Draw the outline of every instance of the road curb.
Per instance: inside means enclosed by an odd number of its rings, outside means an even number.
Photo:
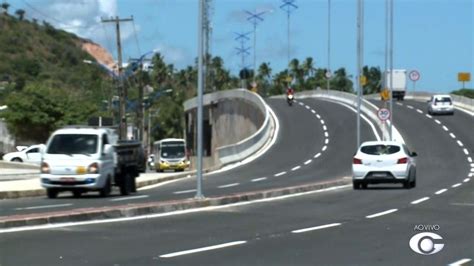
[[[42,189],[26,190],[4,191],[0,191],[0,199],[11,199],[27,197],[32,197],[45,196],[46,194],[45,189],[41,188]],[[185,173],[155,179],[138,181],[137,184],[137,188],[139,188],[147,186],[161,183],[173,180],[182,179],[196,174],[196,171],[193,171]],[[207,173],[215,169],[207,169],[202,172]]]
[[[351,183],[351,179],[340,179],[316,183],[312,183],[296,186],[234,194],[210,198],[198,199],[192,199],[136,204],[131,204],[118,206],[97,208],[84,208],[65,211],[35,214],[10,216],[0,217],[0,229],[6,229],[18,227],[22,227],[74,222],[81,222],[95,220],[104,220],[116,218],[131,217],[146,215],[155,214],[206,207],[226,205],[234,203],[251,201],[313,191],[333,187],[345,185]]]

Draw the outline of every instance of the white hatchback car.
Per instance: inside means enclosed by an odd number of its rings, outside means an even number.
[[[362,144],[359,148],[353,159],[352,167],[353,173],[353,188],[358,189],[361,187],[365,189],[368,184],[387,183],[402,183],[405,188],[411,188],[416,186],[416,162],[415,157],[418,155],[414,152],[410,152],[405,144],[392,141],[369,141]]]
[[[428,102],[428,113],[431,114],[449,114],[453,115],[454,113],[454,107],[452,99],[450,95],[433,95]]]

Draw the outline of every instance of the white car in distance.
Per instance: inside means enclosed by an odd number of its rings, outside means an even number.
[[[454,107],[452,99],[450,95],[433,95],[428,102],[428,112],[430,115],[437,114],[448,114],[453,115],[454,113]]]
[[[39,165],[41,163],[42,153],[45,149],[45,145],[43,144],[39,144],[37,145],[33,145],[20,151],[8,153],[6,154],[2,157],[3,161],[16,162],[22,162],[26,163],[37,164]]]
[[[362,143],[357,152],[353,158],[352,168],[353,172],[353,189],[367,188],[368,184],[389,183],[402,183],[405,188],[412,188],[416,186],[416,158],[417,154],[414,152],[410,152],[405,144],[392,141],[371,141]]]

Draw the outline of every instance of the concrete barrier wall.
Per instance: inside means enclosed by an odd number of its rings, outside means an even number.
[[[270,139],[274,123],[270,116],[268,108],[265,102],[259,95],[244,89],[234,89],[236,90],[221,91],[204,95],[203,102],[204,106],[209,107],[209,120],[212,121],[212,144],[214,160],[207,158],[208,166],[214,163],[214,167],[240,161],[257,152]],[[184,108],[185,112],[193,111],[197,106],[197,100],[194,98],[184,102]]]
[[[0,121],[0,155],[4,153],[15,151],[14,146],[14,139],[12,135],[10,135],[9,131],[8,131],[6,123],[2,121]]]

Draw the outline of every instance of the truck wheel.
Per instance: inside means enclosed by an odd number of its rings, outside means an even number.
[[[123,179],[120,186],[120,191],[121,195],[129,195],[132,190],[132,179],[135,179],[131,177],[129,173],[125,173],[123,177]]]
[[[111,191],[111,183],[110,178],[107,178],[106,182],[104,186],[104,187],[99,190],[99,193],[101,197],[106,197],[110,195]]]
[[[54,189],[47,189],[47,197],[51,199],[53,199],[57,197],[58,193],[58,191]]]

